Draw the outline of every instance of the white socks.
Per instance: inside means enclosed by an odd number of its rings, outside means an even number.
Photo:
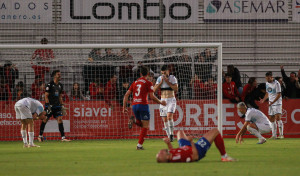
[[[28,144],[27,141],[27,134],[26,130],[21,130],[21,133],[23,141],[24,144]]]
[[[29,145],[33,145],[34,136],[34,132],[28,132],[29,138]]]
[[[279,120],[278,122],[277,120],[279,132],[280,136],[283,136],[283,130],[284,128],[282,120]]]
[[[249,126],[247,126],[247,130],[252,134],[254,134],[257,138],[262,139],[263,138],[261,134],[255,129]]]
[[[164,122],[164,126],[166,131],[167,136],[169,137],[170,135],[169,127],[169,123],[168,122]]]
[[[173,135],[174,127],[174,123],[173,119],[168,121],[170,135]]]
[[[276,121],[272,122],[271,121],[272,132],[272,136],[275,137],[277,136],[277,126]]]

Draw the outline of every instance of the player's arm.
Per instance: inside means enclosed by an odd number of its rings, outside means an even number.
[[[49,93],[47,92],[45,92],[45,104],[49,104]]]
[[[169,138],[163,138],[163,140],[167,145],[169,150],[173,149],[173,147],[171,143]]]
[[[128,90],[125,95],[123,99],[123,113],[127,113],[128,111],[126,107],[128,100],[128,98],[132,92],[131,90]]]
[[[156,92],[161,86],[163,82],[163,81],[160,76],[157,81],[155,86],[154,87],[153,91]]]
[[[278,93],[277,94],[277,95],[275,99],[273,100],[275,101],[270,102],[269,106],[270,105],[271,105],[275,103],[281,96],[281,92],[280,92]]]
[[[260,102],[261,104],[265,102],[266,100],[267,98],[268,100],[268,93],[266,91],[264,98],[259,100],[261,101]]]
[[[236,143],[240,142],[241,144],[242,140],[242,136],[246,133],[247,129],[247,126],[251,123],[249,121],[245,121],[245,122],[242,128],[236,136]]]
[[[166,104],[166,102],[164,101],[160,101],[154,94],[154,92],[150,92],[150,98],[154,101],[159,104],[162,104],[164,107]],[[125,97],[124,96],[124,98],[125,98]],[[124,102],[123,101],[123,103],[124,103]],[[124,106],[124,105],[123,104],[123,106]]]
[[[35,113],[31,116],[33,116],[33,120],[42,120],[46,119],[46,112],[44,111],[42,112],[38,115],[39,114]]]
[[[164,77],[163,76],[163,80],[175,91],[178,91],[178,84],[173,84],[170,82],[169,82],[168,78]]]
[[[62,96],[62,92],[59,96],[59,101],[61,105],[65,105],[64,104]]]

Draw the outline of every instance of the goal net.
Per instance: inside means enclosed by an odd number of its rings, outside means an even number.
[[[9,61],[3,61],[4,69],[1,77],[0,140],[17,140],[20,136],[20,122],[15,119],[14,104],[23,97],[30,97],[40,100],[44,105],[45,91],[45,84],[52,80],[50,73],[55,70],[60,70],[62,77],[64,103],[68,113],[63,118],[66,136],[72,139],[119,139],[134,138],[138,136],[140,131],[139,127],[134,125],[132,129],[128,129],[128,120],[133,114],[128,103],[129,114],[125,115],[122,112],[123,97],[133,81],[140,77],[139,72],[139,66],[143,65],[149,68],[150,72],[148,78],[155,86],[157,78],[161,75],[160,70],[163,65],[167,65],[170,73],[177,78],[179,90],[175,93],[177,103],[177,107],[174,115],[175,131],[184,129],[187,134],[197,137],[211,129],[217,127],[221,130],[222,113],[221,109],[222,95],[222,44],[216,43],[172,43],[168,44],[85,44],[71,45],[67,44],[55,45],[0,45],[1,55]],[[167,135],[159,112],[159,105],[150,100],[150,129],[148,134],[149,138],[159,138]],[[60,135],[56,121],[52,116],[46,125],[44,136],[48,139],[58,139]],[[35,135],[38,136],[41,121],[35,121]],[[11,73],[8,77],[5,70],[9,67]],[[159,89],[155,94],[160,99],[161,92]]]

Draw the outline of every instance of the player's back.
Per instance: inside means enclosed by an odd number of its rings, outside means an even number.
[[[35,112],[39,112],[39,113],[43,111],[43,105],[37,100],[32,98],[26,97],[28,98],[24,98],[20,100],[15,104],[17,104],[25,106],[30,109],[30,110],[33,114]]]
[[[172,155],[170,162],[191,162],[192,160],[192,147],[190,146],[183,146],[183,147],[172,149],[169,151]]]
[[[270,123],[270,122],[266,115],[262,112],[261,111],[254,108],[248,108],[246,114],[246,116],[245,120],[248,121],[255,123]]]
[[[144,105],[148,104],[148,93],[153,92],[153,88],[152,83],[143,77],[142,77],[138,79],[130,86],[129,90],[131,90],[133,94],[133,101],[132,105],[140,104],[144,104]]]

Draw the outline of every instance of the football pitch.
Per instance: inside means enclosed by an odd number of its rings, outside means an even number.
[[[292,176],[299,175],[300,171],[300,139],[269,140],[264,145],[256,145],[257,139],[245,139],[245,144],[235,144],[235,139],[225,139],[226,150],[229,155],[238,159],[238,162],[224,163],[220,162],[220,155],[214,144],[208,152],[203,160],[192,163],[168,163],[160,164],[156,163],[155,156],[159,150],[166,147],[162,140],[156,139],[145,140],[145,151],[139,151],[135,150],[137,140],[100,140],[74,141],[66,143],[55,141],[46,141],[42,143],[35,143],[41,146],[40,148],[23,148],[22,141],[14,142],[0,142],[0,175],[29,176],[39,175],[52,176],[78,176],[94,175],[101,176],[113,175],[120,176],[135,176],[176,175],[184,176],[195,175],[200,175],[207,176],[211,175],[230,176]],[[176,142],[173,142],[174,147],[178,146]]]

